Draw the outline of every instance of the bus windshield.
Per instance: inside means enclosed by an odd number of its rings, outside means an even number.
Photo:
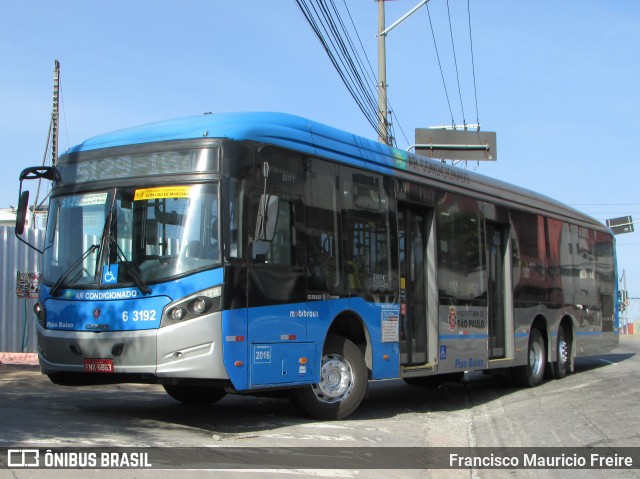
[[[54,197],[51,201],[45,243],[43,277],[45,283],[54,283],[59,287],[120,287],[135,284],[139,286],[165,280],[215,266],[220,262],[219,231],[218,221],[219,209],[219,188],[217,183],[135,188],[120,188]]]

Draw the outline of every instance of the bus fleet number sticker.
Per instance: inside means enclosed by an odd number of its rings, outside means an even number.
[[[154,310],[142,309],[144,310],[124,311],[122,313],[122,319],[125,323],[130,320],[136,322],[141,322],[156,321],[156,311]]]
[[[271,345],[254,345],[254,351],[253,358],[254,364],[265,363],[271,363]]]

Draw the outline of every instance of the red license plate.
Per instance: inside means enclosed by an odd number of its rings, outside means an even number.
[[[83,363],[85,372],[94,373],[115,373],[115,369],[113,359],[84,359]]]

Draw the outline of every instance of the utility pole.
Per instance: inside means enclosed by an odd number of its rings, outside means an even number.
[[[423,6],[427,4],[430,0],[422,0],[406,14],[387,28],[385,26],[385,11],[384,0],[377,0],[378,4],[378,98],[379,120],[379,141],[391,146],[392,140],[389,128],[390,124],[389,119],[389,113],[387,97],[386,66],[386,38],[387,34]]]
[[[622,311],[623,316],[622,320],[623,324],[621,325],[623,329],[623,334],[628,334],[628,321],[626,311],[626,306],[625,304],[625,308],[623,312]],[[627,283],[626,270],[623,269],[622,276],[622,289],[625,293],[627,290]]]
[[[385,11],[384,0],[378,0],[378,97],[379,125],[378,129],[380,142],[389,145],[390,142],[389,133],[386,75],[386,34],[382,34],[385,30]]]
[[[58,144],[59,112],[60,75],[60,64],[58,60],[55,60],[54,69],[53,95],[52,122],[52,166],[56,166],[58,150]]]
[[[51,163],[55,168],[58,154],[59,120],[60,81],[60,63],[56,59],[54,63],[53,82],[53,96],[52,111],[48,137],[42,164],[44,167],[46,162],[46,156],[48,149],[50,143],[51,146]],[[37,229],[37,214],[41,205],[38,204],[42,180],[42,177],[38,181],[38,187],[32,209],[32,215],[31,228]]]

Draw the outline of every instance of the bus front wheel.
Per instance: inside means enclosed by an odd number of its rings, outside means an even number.
[[[226,394],[225,390],[221,388],[206,387],[189,385],[171,385],[165,384],[163,386],[166,392],[174,399],[184,404],[200,406],[208,405],[216,402],[223,398]]]
[[[365,395],[368,383],[367,368],[361,351],[351,340],[336,336],[330,336],[325,343],[320,374],[320,382],[311,386],[295,390],[292,397],[294,404],[306,414],[317,419],[329,420],[342,419],[354,412],[361,402]]]

